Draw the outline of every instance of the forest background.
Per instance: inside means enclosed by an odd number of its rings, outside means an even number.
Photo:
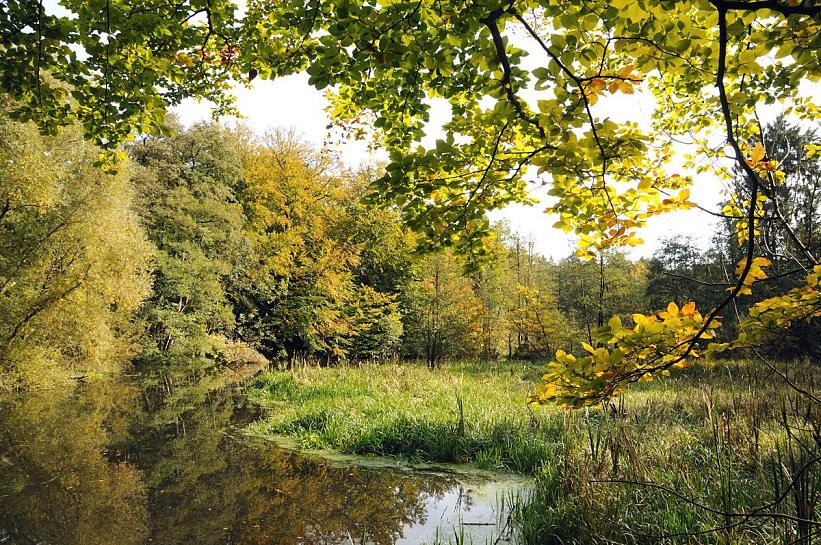
[[[141,138],[125,147],[129,160],[117,175],[104,174],[94,165],[99,152],[70,127],[53,136],[40,135],[34,126],[2,119],[3,204],[1,254],[3,389],[15,389],[90,376],[131,361],[157,385],[192,380],[249,362],[291,366],[296,362],[334,363],[418,359],[435,368],[445,359],[550,359],[557,350],[573,351],[610,317],[659,308],[671,300],[711,309],[723,298],[741,254],[732,221],[725,221],[710,247],[701,249],[685,238],[666,240],[649,259],[632,260],[613,250],[592,261],[570,256],[555,262],[536,253],[533,242],[496,223],[486,267],[472,271],[463,258],[448,250],[420,252],[418,236],[404,228],[396,211],[366,207],[361,200],[376,168],[347,169],[333,155],[304,143],[294,131],[274,130],[259,138],[243,127],[228,128],[209,123],[176,129],[174,136]],[[781,157],[788,181],[780,188],[795,230],[814,248],[819,248],[819,161],[806,158],[806,145],[820,141],[815,131],[797,128],[781,117],[771,128],[774,156]],[[724,335],[731,339],[735,322],[757,301],[792,288],[789,259],[773,262],[769,279],[754,296],[737,301]],[[819,356],[816,322],[794,328],[776,350],[779,357]],[[774,226],[762,234],[771,249],[783,244],[786,234]]]

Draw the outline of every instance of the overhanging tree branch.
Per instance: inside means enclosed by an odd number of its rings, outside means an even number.
[[[817,17],[821,12],[821,6],[817,5],[814,1],[804,1],[794,5],[787,4],[773,0],[742,1],[740,0],[721,0],[720,2],[711,2],[722,10],[739,10],[748,11],[769,10],[777,12],[785,16],[796,15],[807,15],[813,17]]]

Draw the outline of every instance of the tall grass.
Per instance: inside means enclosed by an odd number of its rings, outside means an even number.
[[[819,526],[805,521],[818,519],[819,469],[815,463],[819,431],[817,411],[776,377],[749,362],[728,362],[698,368],[678,377],[635,385],[620,400],[592,409],[568,412],[552,408],[529,409],[523,401],[540,374],[538,368],[517,363],[489,365],[460,363],[436,370],[414,365],[378,365],[265,373],[253,384],[250,396],[265,408],[267,418],[253,425],[249,432],[262,436],[289,435],[303,448],[321,448],[361,454],[397,455],[424,461],[471,463],[490,469],[514,471],[534,476],[537,486],[526,502],[517,502],[511,514],[523,543],[623,543],[810,544]],[[792,365],[793,380],[812,387],[812,368]],[[770,503],[765,512],[778,517],[740,517]]]
[[[532,369],[509,366],[487,372],[467,363],[433,371],[425,367],[412,365],[374,365],[362,367],[306,368],[288,372],[270,372],[260,376],[252,386],[251,397],[266,409],[267,418],[251,427],[251,433],[258,435],[287,435],[295,438],[301,448],[333,449],[348,453],[388,455],[398,455],[417,460],[476,464],[483,468],[533,473],[547,460],[558,453],[561,434],[555,419],[534,413],[523,403],[534,378]],[[551,433],[544,433],[551,425],[555,428]]]

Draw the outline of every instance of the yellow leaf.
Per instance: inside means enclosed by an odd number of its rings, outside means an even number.
[[[633,94],[634,92],[634,88],[632,84],[632,83],[625,81],[621,81],[620,83],[619,81],[618,89],[622,92],[626,94]]]
[[[627,78],[630,77],[634,77],[632,73],[634,67],[633,63],[618,70],[617,75],[621,77]]]
[[[759,170],[770,172],[775,172],[778,168],[778,163],[775,161],[767,161],[765,162],[761,162],[758,166]]]
[[[759,142],[752,150],[750,154],[750,161],[753,165],[757,164],[764,158],[765,154],[765,150],[762,144]]]
[[[735,273],[736,276],[740,276],[745,268],[747,263],[747,259],[746,257],[741,259],[738,263],[736,268]]]

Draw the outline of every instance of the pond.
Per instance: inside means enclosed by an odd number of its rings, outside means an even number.
[[[133,389],[109,385],[90,390],[75,399],[55,400],[48,395],[0,403],[0,544],[126,545],[130,544],[195,545],[218,544],[295,545],[456,543],[505,543],[511,541],[507,511],[511,499],[527,492],[523,481],[452,467],[413,466],[392,460],[301,453],[247,438],[240,431],[251,415],[241,393],[212,395],[196,404],[187,399],[183,410],[146,413]]]

